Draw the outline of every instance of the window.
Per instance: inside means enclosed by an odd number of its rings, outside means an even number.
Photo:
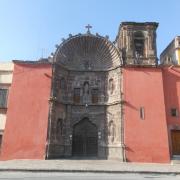
[[[75,88],[74,91],[74,103],[80,103],[80,88]]]
[[[62,78],[60,80],[60,89],[65,89],[66,85],[65,80],[66,79]]]
[[[140,107],[139,111],[140,115],[140,118],[144,120],[145,118],[145,112],[144,107]]]
[[[92,89],[92,103],[98,103],[98,89]]]
[[[165,58],[167,59],[167,63],[170,63],[171,62],[171,58],[172,57],[168,56]]]
[[[178,110],[175,108],[171,108],[171,116],[176,117],[178,117]]]
[[[8,93],[8,89],[0,89],[0,108],[6,108],[7,106],[7,99]]]
[[[134,44],[135,56],[140,57],[142,57],[144,54],[145,49],[144,46],[145,48],[144,43],[145,39],[144,41],[144,36],[142,32],[135,32],[134,35]]]

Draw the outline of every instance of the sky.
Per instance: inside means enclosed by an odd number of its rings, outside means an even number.
[[[157,30],[157,43],[158,57],[163,50],[172,40],[175,36],[180,35],[180,0],[0,0],[0,61],[23,60],[36,60],[43,57],[48,57],[53,52],[55,52],[55,45],[61,43],[63,38],[67,38],[70,33],[74,35],[80,33],[86,33],[85,25],[91,24],[93,28],[91,30],[92,34],[97,32],[103,36],[108,35],[111,41],[114,41],[117,34],[120,23],[124,21],[149,22],[158,22],[159,26]]]

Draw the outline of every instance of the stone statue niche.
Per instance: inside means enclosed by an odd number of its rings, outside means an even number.
[[[106,125],[107,131],[106,129],[107,140],[107,144],[112,145],[110,144],[114,144],[116,136],[116,125],[114,121],[114,115],[109,112],[107,114],[107,120]]]
[[[116,132],[116,128],[114,122],[111,120],[108,124],[108,142],[109,144],[113,144],[114,140],[115,140]]]
[[[57,121],[56,128],[56,139],[59,140],[60,140],[63,134],[63,119],[59,118]]]
[[[113,94],[114,88],[114,83],[112,78],[110,79],[109,80],[109,90],[110,94]]]
[[[83,101],[84,103],[88,103],[90,98],[89,97],[89,83],[87,80],[85,83],[84,81],[83,90]]]

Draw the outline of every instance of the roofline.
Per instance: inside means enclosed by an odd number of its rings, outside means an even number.
[[[143,26],[153,25],[154,26],[157,28],[159,24],[160,23],[154,22],[130,22],[132,21],[128,22],[130,21],[125,21],[124,23],[123,21],[120,25],[120,26],[129,25]]]
[[[31,65],[35,64],[33,65],[38,64],[53,64],[47,60],[49,59],[46,60],[48,61],[42,60],[34,61],[26,60],[28,61],[20,60],[12,60],[13,63],[18,64],[33,64]]]
[[[118,32],[115,39],[115,42],[117,42],[118,37],[119,37],[122,26],[130,25],[139,26],[149,26],[147,25],[155,26],[155,31],[159,25],[159,23],[155,22],[137,22],[127,21],[123,21],[125,22],[121,22],[120,26],[119,24]]]
[[[161,56],[163,56],[163,55],[171,46],[171,44],[172,46],[175,41],[175,38],[172,40],[171,41],[160,54],[160,59],[161,61]],[[177,37],[177,36],[176,35],[176,37]]]

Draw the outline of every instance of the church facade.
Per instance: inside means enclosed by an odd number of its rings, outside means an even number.
[[[3,137],[0,157],[2,160],[11,159],[34,159],[83,158],[116,159],[123,161],[134,162],[157,162],[168,163],[174,157],[180,155],[180,119],[179,115],[180,69],[177,64],[158,65],[156,46],[156,30],[159,23],[151,22],[142,23],[128,22],[122,22],[119,29],[115,42],[111,42],[108,38],[90,32],[90,26],[87,26],[88,30],[86,34],[69,35],[68,39],[63,39],[61,44],[56,46],[56,51],[51,57],[37,61],[13,61],[14,65],[13,78],[9,92],[6,124]]]

